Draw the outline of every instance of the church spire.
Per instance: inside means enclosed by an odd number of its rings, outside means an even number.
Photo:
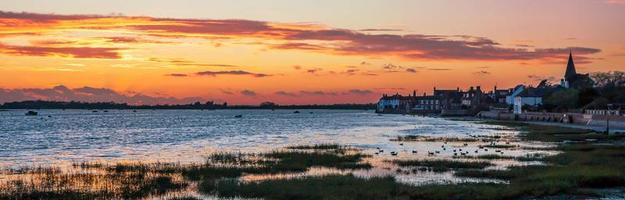
[[[570,50],[570,52],[569,57],[565,74],[564,78],[568,81],[573,81],[577,75],[576,71],[575,66],[572,55],[572,50]]]

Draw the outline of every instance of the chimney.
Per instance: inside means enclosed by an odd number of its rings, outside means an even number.
[[[416,97],[416,90],[413,90],[413,96]]]

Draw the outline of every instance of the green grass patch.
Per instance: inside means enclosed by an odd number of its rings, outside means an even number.
[[[241,183],[236,180],[228,179],[216,180],[218,181],[211,180],[205,181],[200,184],[200,191],[209,194],[215,194],[221,197],[227,197],[232,198],[236,197],[251,198],[280,199],[391,199],[398,194],[401,184],[397,184],[392,177],[388,177],[364,179],[358,178],[351,175],[334,175],[330,176],[297,178],[293,179],[287,179],[271,180],[259,182]]]
[[[232,178],[239,177],[246,173],[255,174],[270,174],[296,172],[303,172],[307,170],[311,167],[327,167],[341,169],[368,169],[372,167],[369,163],[361,163],[362,159],[368,156],[363,154],[347,154],[347,155],[328,152],[322,152],[314,151],[310,152],[302,151],[275,151],[268,153],[258,155],[265,160],[255,162],[255,165],[241,166],[220,166],[209,164],[187,168],[183,173],[184,176],[192,180],[214,179],[221,178]]]

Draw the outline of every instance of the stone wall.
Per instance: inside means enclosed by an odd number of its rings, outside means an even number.
[[[557,113],[535,112],[528,112],[516,115],[512,113],[503,112],[495,111],[484,111],[477,114],[477,117],[484,118],[502,120],[529,121],[545,122],[568,123],[579,125],[602,126],[607,126],[607,119],[609,118],[611,128],[620,129],[625,129],[625,116],[615,116],[597,115],[593,115],[577,113]]]

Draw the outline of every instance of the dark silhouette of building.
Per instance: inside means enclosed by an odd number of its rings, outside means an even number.
[[[593,87],[594,83],[590,77],[589,74],[579,74],[577,73],[575,65],[572,54],[572,50],[570,52],[565,73],[563,78],[561,81],[561,86],[565,88],[572,88],[579,89]]]

